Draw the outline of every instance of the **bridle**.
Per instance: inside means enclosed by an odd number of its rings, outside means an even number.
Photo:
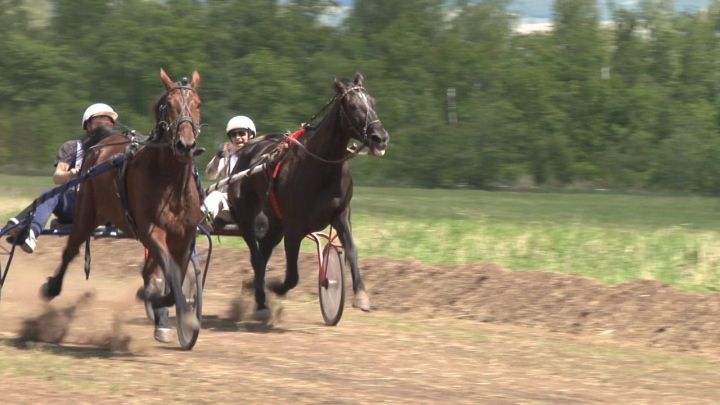
[[[380,123],[380,121],[374,109],[370,107],[368,100],[369,94],[363,86],[359,85],[355,85],[347,89],[342,93],[335,97],[339,99],[340,105],[340,116],[345,119],[349,125],[349,126],[359,137],[360,142],[366,147],[370,147],[370,142],[368,138],[368,129],[373,125]],[[365,94],[361,98],[366,107],[365,120],[363,124],[355,125],[358,123],[353,123],[346,109],[347,108],[342,101],[347,95],[355,91],[362,92]],[[371,113],[374,114],[375,119],[370,120]],[[360,130],[357,128],[363,128]]]
[[[197,92],[193,87],[189,86],[186,78],[183,78],[179,84],[167,90],[164,98],[165,102],[158,106],[158,115],[159,119],[154,132],[170,132],[170,145],[175,145],[179,139],[179,130],[182,125],[186,123],[190,125],[192,129],[195,141],[201,132],[201,124],[195,123],[190,112],[190,105],[188,99],[188,92]],[[168,105],[167,100],[169,96],[174,91],[180,91],[182,99],[182,106],[180,114],[175,120],[168,122],[166,118]],[[172,148],[174,152],[176,148]]]
[[[348,153],[342,158],[333,160],[324,158],[315,154],[308,150],[304,144],[294,137],[286,136],[283,140],[285,144],[292,143],[296,145],[314,159],[324,163],[333,164],[337,164],[342,163],[356,156],[366,147],[370,147],[370,143],[367,132],[371,126],[380,122],[374,109],[370,107],[367,97],[362,97],[366,107],[365,121],[360,131],[350,118],[342,101],[348,94],[354,91],[362,91],[368,96],[370,95],[362,85],[355,85],[346,89],[341,93],[337,94],[333,97],[311,118],[306,122],[312,122],[332,105],[337,102],[340,103],[339,110],[342,119],[346,120],[350,127],[360,138],[361,145],[356,147],[348,148]],[[370,111],[375,115],[375,119],[370,122]],[[311,127],[307,124],[303,124],[303,127]]]

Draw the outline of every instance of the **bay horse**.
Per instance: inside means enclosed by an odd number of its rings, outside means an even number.
[[[269,316],[264,289],[266,266],[273,249],[283,238],[286,258],[286,273],[284,282],[274,281],[267,286],[275,293],[283,295],[298,284],[298,255],[301,242],[306,235],[331,225],[336,229],[351,267],[354,295],[353,306],[365,311],[370,311],[370,301],[364,287],[357,260],[357,250],[351,232],[350,206],[353,190],[353,182],[348,161],[354,154],[348,152],[348,144],[352,138],[362,143],[375,157],[384,155],[389,137],[375,110],[375,101],[363,85],[363,76],[357,73],[352,81],[334,80],[336,94],[327,106],[327,112],[315,128],[310,128],[291,143],[277,166],[265,175],[253,175],[241,182],[231,183],[228,194],[231,213],[250,251],[254,277],[253,285],[256,303],[256,319],[267,320]],[[258,163],[262,156],[271,151],[287,139],[276,134],[258,138],[250,142],[237,153],[238,160],[232,172],[237,173]],[[266,222],[267,229],[262,236],[257,233],[256,224]]]
[[[181,288],[196,234],[196,226],[201,221],[200,194],[194,175],[194,154],[200,129],[200,98],[198,92],[201,79],[197,71],[193,72],[191,80],[173,81],[161,67],[160,79],[166,89],[153,106],[156,124],[150,139],[127,160],[124,169],[112,169],[95,177],[91,177],[81,184],[77,198],[74,223],[62,255],[62,261],[54,276],[48,278],[41,291],[48,300],[61,294],[63,279],[69,263],[75,258],[82,243],[90,237],[98,226],[109,222],[114,224],[127,234],[136,236],[150,254],[143,272],[147,293],[145,299],[152,299],[155,315],[156,339],[158,327],[168,329],[167,306],[174,304],[178,306],[181,321],[191,330],[199,330],[199,321],[194,313],[190,312]],[[87,169],[108,160],[119,153],[124,153],[129,142],[124,135],[117,133],[101,140],[87,153],[80,173],[85,173]],[[151,292],[148,279],[157,264],[162,268],[164,279],[169,281],[170,294],[160,297],[160,292]],[[120,172],[124,172],[125,182],[117,181]],[[124,195],[125,205],[117,195]]]

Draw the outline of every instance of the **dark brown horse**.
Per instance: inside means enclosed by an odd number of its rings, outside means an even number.
[[[76,205],[75,221],[64,250],[60,267],[43,287],[43,293],[49,300],[60,294],[63,279],[69,263],[77,255],[80,245],[91,236],[97,226],[111,222],[130,235],[135,235],[151,254],[151,262],[160,265],[172,293],[164,297],[152,296],[154,307],[159,307],[177,304],[184,326],[197,330],[199,323],[195,314],[190,312],[181,288],[196,232],[196,227],[202,218],[199,193],[194,176],[193,155],[200,130],[200,99],[198,92],[201,78],[195,71],[190,81],[173,82],[162,68],[159,77],[167,90],[154,105],[156,124],[149,142],[128,159],[124,185],[116,181],[118,170],[114,169],[89,179],[81,184]],[[102,140],[88,152],[84,160],[82,172],[125,151],[129,141],[122,135],[117,133]],[[118,197],[119,187],[125,187],[127,211]],[[156,316],[156,328],[166,328],[167,317]],[[145,273],[152,270],[153,265],[146,265]],[[149,274],[144,274],[146,285]]]
[[[351,266],[354,294],[353,306],[366,311],[370,309],[370,303],[363,284],[357,261],[357,250],[351,233],[350,212],[353,184],[348,159],[353,156],[347,149],[351,138],[361,142],[374,156],[383,156],[390,137],[376,114],[374,100],[363,86],[363,77],[358,73],[352,82],[335,80],[336,95],[330,103],[326,114],[315,128],[310,128],[298,138],[298,144],[291,142],[275,179],[270,171],[267,176],[255,175],[240,183],[232,183],[229,192],[231,212],[250,251],[254,277],[254,287],[258,319],[265,319],[269,316],[264,291],[266,265],[275,246],[284,238],[286,261],[285,281],[270,283],[269,288],[278,294],[283,295],[298,284],[298,254],[302,239],[311,232],[319,231],[331,224],[337,231]],[[234,168],[235,173],[254,165],[265,154],[273,150],[282,139],[277,136],[266,136],[248,144],[239,153],[239,159]],[[267,231],[262,235],[256,234],[256,222],[263,220],[267,217]]]

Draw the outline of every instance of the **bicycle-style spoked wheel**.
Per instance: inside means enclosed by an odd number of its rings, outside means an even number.
[[[195,314],[200,325],[202,321],[202,282],[198,281],[203,279],[199,263],[195,256],[189,261],[193,266],[188,268],[182,285],[182,290],[190,312]],[[181,348],[185,350],[191,350],[195,344],[199,335],[200,327],[196,329],[188,326],[183,320],[184,315],[180,309],[180,306],[176,305],[177,327],[177,335]]]
[[[337,325],[341,318],[343,312],[345,295],[344,276],[344,260],[342,254],[338,248],[329,244],[323,250],[323,258],[326,258],[324,265],[326,270],[326,282],[319,281],[319,294],[321,310],[326,325],[332,326]]]

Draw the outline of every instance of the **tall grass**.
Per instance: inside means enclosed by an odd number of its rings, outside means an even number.
[[[53,187],[51,176],[20,176],[0,174],[0,221],[4,224],[5,220],[11,217],[29,204],[44,191]]]
[[[542,270],[585,275],[609,283],[626,282],[640,278],[658,280],[684,289],[712,291],[720,290],[720,200],[710,197],[671,195],[590,193],[494,192],[459,190],[433,190],[357,187],[353,199],[353,231],[362,257],[381,257],[416,260],[430,264],[460,264],[481,261],[492,261],[515,270]],[[1,220],[11,216],[51,185],[49,179],[0,175],[0,206]],[[222,244],[245,249],[242,239],[222,237]]]
[[[353,216],[354,232],[362,256],[375,256],[417,260],[425,263],[458,264],[479,261],[492,261],[515,270],[538,269],[589,276],[610,283],[625,282],[640,278],[656,280],[691,290],[720,290],[720,234],[716,231],[720,225],[720,201],[711,197],[580,193],[547,193],[358,188],[353,199]]]

